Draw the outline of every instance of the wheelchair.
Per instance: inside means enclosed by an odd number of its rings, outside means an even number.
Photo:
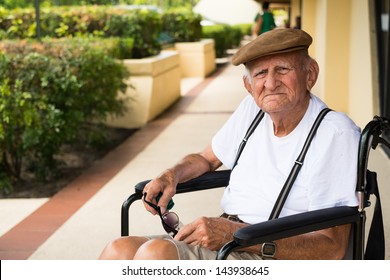
[[[238,248],[247,247],[323,229],[351,223],[351,233],[348,251],[344,259],[362,260],[367,259],[385,259],[385,246],[383,221],[376,173],[367,169],[370,152],[380,144],[387,148],[390,153],[390,143],[383,136],[390,131],[390,122],[385,118],[376,116],[366,125],[361,134],[359,143],[356,192],[359,198],[359,207],[341,206],[306,212],[275,219],[247,226],[235,232],[233,240],[223,246],[218,252],[217,259],[222,260],[226,259],[230,252]],[[231,170],[219,170],[204,174],[185,183],[180,183],[177,187],[176,194],[220,188],[228,186]],[[142,198],[142,190],[150,180],[139,182],[135,187],[135,191],[123,202],[121,210],[121,236],[129,236],[129,209],[132,203]],[[366,209],[372,205],[370,199],[373,194],[376,198],[371,225],[366,229]],[[366,239],[366,230],[370,232]]]

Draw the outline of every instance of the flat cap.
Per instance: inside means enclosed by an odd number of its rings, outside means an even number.
[[[270,31],[264,33],[260,35],[255,39],[242,47],[236,52],[232,58],[232,64],[235,65],[244,64],[255,59],[269,55],[290,52],[303,49],[308,49],[312,42],[312,38],[309,34],[302,30],[298,29],[283,28],[281,29],[274,29]]]

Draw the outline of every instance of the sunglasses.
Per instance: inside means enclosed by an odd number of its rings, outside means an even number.
[[[178,232],[180,224],[179,218],[177,214],[173,212],[167,212],[163,214],[161,212],[161,208],[158,206],[146,200],[146,193],[144,193],[143,197],[143,201],[148,205],[154,209],[156,210],[159,215],[164,229],[171,237],[175,237],[175,236]]]

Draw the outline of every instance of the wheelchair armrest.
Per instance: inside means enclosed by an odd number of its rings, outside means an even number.
[[[239,246],[245,247],[294,236],[301,234],[332,227],[345,224],[354,223],[358,221],[359,217],[359,213],[357,207],[340,206],[307,212],[280,218],[248,226],[237,231],[234,235],[234,240],[237,244]]]
[[[219,171],[208,172],[198,177],[183,183],[179,183],[177,186],[176,193],[183,193],[197,191],[210,189],[222,187],[227,186],[229,182],[231,170],[223,170]],[[135,192],[142,193],[144,188],[151,180],[147,180],[139,183],[135,186]]]
[[[231,170],[220,170],[206,173],[198,177],[177,185],[176,192],[177,194],[210,189],[218,188],[227,186],[229,182]],[[123,202],[121,210],[121,236],[127,236],[129,231],[129,209],[132,203],[142,198],[143,188],[152,180],[146,180],[136,184],[135,188],[135,192],[131,195]]]

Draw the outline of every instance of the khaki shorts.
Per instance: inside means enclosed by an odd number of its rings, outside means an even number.
[[[181,241],[177,241],[173,239],[168,235],[155,235],[147,237],[149,239],[163,239],[168,240],[175,244],[177,249],[180,260],[215,260],[217,255],[217,251],[213,251],[203,247],[199,246],[195,246],[187,244]],[[227,259],[230,260],[263,260],[260,256],[256,254],[244,252],[236,252],[232,251],[229,255]]]

